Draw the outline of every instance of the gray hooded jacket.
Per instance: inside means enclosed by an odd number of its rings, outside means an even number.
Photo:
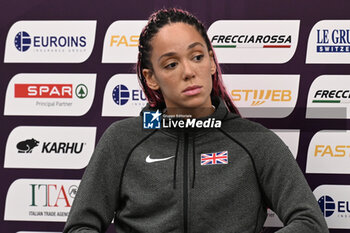
[[[142,117],[131,118],[115,122],[104,133],[97,146],[83,177],[64,230],[65,233],[80,233],[105,232],[113,219],[117,233],[137,232],[148,233],[190,233],[257,233],[261,231],[267,215],[266,211],[267,207],[275,211],[285,225],[278,233],[319,233],[328,232],[326,224],[316,200],[295,160],[286,145],[272,132],[259,124],[241,118],[236,114],[228,112],[223,101],[213,98],[213,103],[217,109],[209,118],[222,120],[221,128],[201,129],[156,129],[152,130],[142,129]],[[223,157],[205,164],[205,157],[213,155]],[[144,111],[152,110],[147,106]]]

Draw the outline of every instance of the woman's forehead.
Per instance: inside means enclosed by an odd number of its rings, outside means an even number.
[[[205,46],[205,42],[201,35],[194,26],[184,23],[173,23],[166,25],[160,29],[156,35],[152,38],[151,42],[153,50],[152,52],[156,53],[173,52],[177,50],[186,50],[192,44],[198,42],[204,46]]]

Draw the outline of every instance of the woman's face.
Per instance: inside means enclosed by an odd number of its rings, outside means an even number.
[[[216,72],[216,67],[213,58],[212,52],[209,52],[204,40],[195,27],[185,23],[173,23],[162,27],[156,35],[152,38],[151,43],[152,48],[151,57],[152,69],[144,69],[142,74],[146,77],[147,84],[151,89],[156,90],[160,89],[163,95],[167,108],[181,109],[186,108],[211,108],[211,102],[210,95],[212,88],[212,80],[211,76]]]

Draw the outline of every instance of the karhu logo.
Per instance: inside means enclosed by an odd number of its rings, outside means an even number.
[[[19,142],[16,147],[17,147],[19,153],[32,153],[33,148],[37,146],[38,146],[39,142],[40,141],[38,141],[33,138],[31,139],[30,139],[23,141]]]
[[[85,144],[86,143],[74,143],[58,142],[60,143],[54,142],[44,142],[43,145],[42,149],[42,153],[69,153],[73,154],[73,153],[77,154],[81,153]]]

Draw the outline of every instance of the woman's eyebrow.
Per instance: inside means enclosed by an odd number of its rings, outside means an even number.
[[[204,49],[204,45],[202,43],[198,42],[193,42],[195,43],[190,44],[187,49],[190,49],[198,45],[202,46]]]
[[[158,63],[163,57],[167,57],[176,55],[176,53],[174,52],[168,52],[170,53],[166,53],[160,56],[158,60]],[[195,43],[190,44],[187,49],[188,50],[193,48],[198,45],[199,45],[204,48],[204,45],[202,43],[198,42],[193,42]]]
[[[173,56],[177,54],[174,52],[168,52],[170,53],[166,53],[160,56],[158,60],[158,63],[161,59],[162,58],[168,56]]]

